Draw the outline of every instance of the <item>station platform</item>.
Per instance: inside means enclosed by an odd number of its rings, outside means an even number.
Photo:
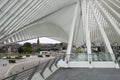
[[[120,69],[110,68],[91,68],[93,69],[87,68],[61,68],[59,69],[49,77],[45,80],[120,80]]]

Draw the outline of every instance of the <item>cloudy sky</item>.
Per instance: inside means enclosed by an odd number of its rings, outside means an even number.
[[[60,43],[60,41],[57,41],[49,38],[43,37],[44,38],[39,38],[40,42],[40,43],[44,43],[49,44],[50,43],[55,44],[56,43]],[[18,43],[22,44],[26,42],[35,43],[37,43],[37,39],[34,39],[25,41],[21,42]]]

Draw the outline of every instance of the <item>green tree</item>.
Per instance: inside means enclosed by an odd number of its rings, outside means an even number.
[[[27,47],[32,48],[32,47],[31,43],[27,43],[29,42],[23,44],[25,45],[22,46]]]
[[[27,53],[32,53],[33,51],[31,43],[27,43],[29,42],[25,43],[24,42],[23,48],[24,46],[24,52]]]
[[[24,51],[22,47],[19,47],[18,50],[19,53],[23,53]]]
[[[25,43],[24,44],[24,45],[18,48],[18,52],[21,53],[32,53],[33,51],[31,43],[27,43],[29,42]]]

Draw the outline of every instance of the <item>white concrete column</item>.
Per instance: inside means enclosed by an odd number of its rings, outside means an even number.
[[[19,41],[17,34],[13,35],[14,37],[15,42]]]
[[[13,36],[11,38],[13,43],[14,41],[15,43],[15,40]]]
[[[67,53],[66,54],[70,55],[71,54],[71,50],[73,45],[73,41],[75,28],[77,19],[77,16],[79,12],[78,13],[79,6],[79,2],[76,3],[78,4],[76,4],[74,13],[73,20],[70,30],[69,39],[67,49]],[[68,59],[69,61],[69,56]]]
[[[89,3],[87,4],[86,2],[86,11],[87,9],[85,17],[86,24],[85,22],[86,26],[85,24],[86,30],[86,40],[87,52],[89,55],[91,54],[91,45],[90,32],[89,28],[88,24],[89,26],[88,20],[89,8]],[[90,59],[90,58],[89,56],[89,61]],[[85,1],[86,1],[87,0],[85,0]]]
[[[83,0],[82,7],[82,12],[83,16],[82,14],[83,20],[83,27],[85,27],[85,31],[86,41],[87,52],[88,56],[88,60],[90,64],[89,67],[92,67],[91,62],[92,62],[91,49],[91,42],[90,35],[89,26],[87,25],[89,25],[88,21],[89,11],[89,1],[88,4],[86,0]]]

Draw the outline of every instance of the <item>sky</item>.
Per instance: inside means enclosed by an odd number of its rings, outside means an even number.
[[[53,44],[60,43],[60,41],[59,41],[45,37],[41,38],[39,38],[41,44],[42,43],[49,44]],[[33,40],[22,41],[24,42],[19,42],[19,44],[23,44],[27,42],[33,43],[37,43],[37,39],[31,39]]]

